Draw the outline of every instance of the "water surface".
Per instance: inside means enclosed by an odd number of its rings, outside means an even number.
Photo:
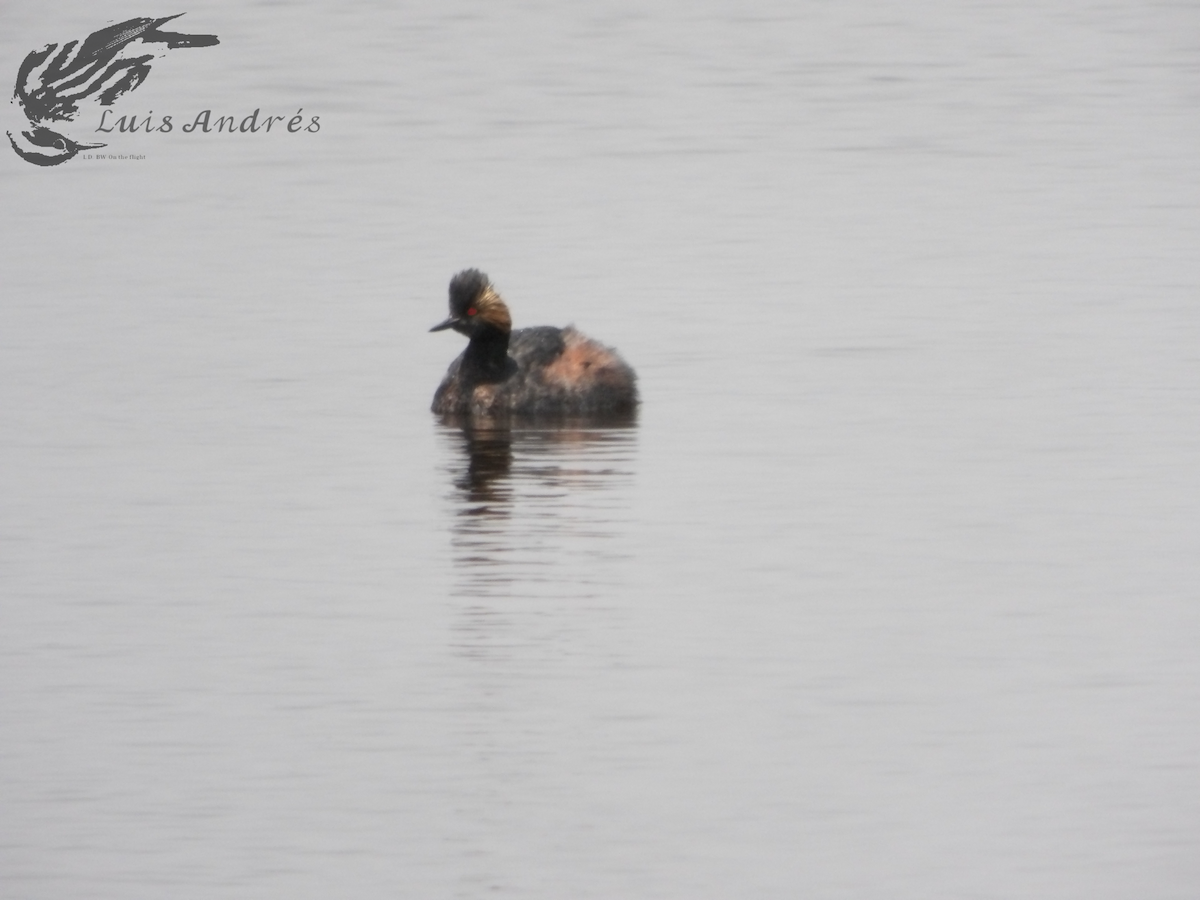
[[[0,888],[11,897],[583,897],[1192,898],[1199,878],[1199,560],[1200,205],[1197,11],[1183,5],[1060,1],[1044,4],[598,4],[574,10],[552,5],[204,4],[179,21],[222,45],[169,56],[123,104],[130,113],[319,114],[317,135],[127,135],[111,144],[145,160],[84,160],[45,171],[5,157],[0,318]],[[636,423],[468,429],[435,421],[427,405],[461,339],[426,330],[444,317],[447,279],[466,265],[489,272],[522,325],[571,323],[619,349],[639,373],[644,402]],[[0,72],[46,42],[83,37],[119,12],[15,2],[0,13]]]

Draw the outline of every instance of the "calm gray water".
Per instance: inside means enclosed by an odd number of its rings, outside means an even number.
[[[1194,898],[1200,884],[1200,88],[1200,6],[1145,2],[789,3],[233,4],[191,5],[178,30],[220,35],[220,47],[172,51],[118,110],[176,119],[172,133],[109,134],[109,151],[144,159],[83,159],[42,170],[0,149],[0,895],[15,898],[835,898]],[[523,325],[572,323],[618,348],[639,371],[645,404],[634,427],[465,431],[433,422],[427,403],[461,338],[426,330],[445,316],[446,281],[465,265],[487,270]],[[123,18],[183,11],[11,0],[0,13],[0,72],[8,85],[26,52]],[[319,133],[184,134],[179,126],[201,111],[320,116]],[[94,140],[95,107],[79,117],[73,136]]]

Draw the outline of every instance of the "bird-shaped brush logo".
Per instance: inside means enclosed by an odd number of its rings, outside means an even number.
[[[149,74],[151,61],[171,49],[212,46],[219,43],[217,35],[192,35],[161,31],[160,27],[183,13],[161,18],[138,18],[112,25],[95,32],[81,42],[74,40],[61,46],[53,43],[27,54],[19,69],[13,99],[28,120],[28,128],[6,132],[15,152],[28,162],[43,166],[58,165],[72,158],[82,150],[103,147],[104,143],[79,143],[59,132],[63,124],[73,122],[80,112],[79,102],[93,99],[101,105],[109,106],[142,83]]]

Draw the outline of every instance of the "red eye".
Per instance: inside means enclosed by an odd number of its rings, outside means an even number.
[[[467,309],[467,316],[473,316],[477,314],[477,310],[473,307]]]

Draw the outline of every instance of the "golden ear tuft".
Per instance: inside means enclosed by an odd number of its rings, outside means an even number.
[[[502,331],[509,332],[512,327],[510,312],[503,300],[489,283],[475,301],[475,308],[480,318]]]

